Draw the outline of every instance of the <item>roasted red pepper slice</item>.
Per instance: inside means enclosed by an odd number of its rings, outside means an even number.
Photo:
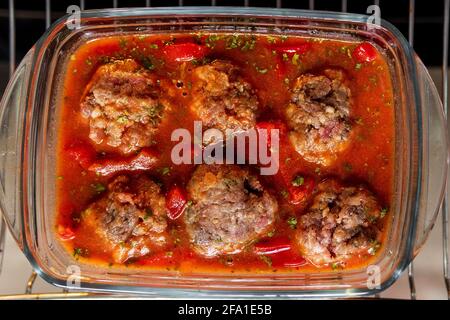
[[[272,262],[272,266],[275,267],[282,267],[293,268],[302,266],[306,264],[306,260],[301,256],[293,251],[294,250],[290,250],[288,251],[281,252],[279,253],[271,256]]]
[[[107,176],[121,171],[131,171],[148,170],[153,168],[156,163],[158,159],[157,153],[153,150],[149,148],[144,148],[136,155],[129,157],[117,159],[106,159],[96,162],[89,166],[88,170],[94,172],[99,175],[103,176]]]
[[[267,255],[278,254],[278,253],[291,250],[291,242],[289,238],[282,236],[278,237],[276,237],[267,239],[257,243],[254,246],[254,252],[258,255]]]
[[[289,194],[289,201],[295,205],[300,204],[307,200],[309,196],[314,192],[315,182],[313,178],[308,176],[304,177],[299,175],[295,177],[294,176],[294,180],[289,182],[288,192]],[[294,185],[293,181],[298,179],[301,178],[300,182]]]
[[[377,52],[375,48],[369,43],[365,42],[363,43],[358,45],[354,50],[352,55],[356,61],[361,62],[359,63],[369,62],[373,61],[376,57],[377,56]]]
[[[65,227],[59,224],[57,232],[58,231],[59,238],[63,241],[67,241],[71,240],[75,238],[75,232],[69,227]]]
[[[177,186],[173,186],[169,191],[167,194],[166,199],[166,208],[168,212],[168,217],[173,220],[177,219],[183,212],[186,206],[187,202],[187,196],[185,190]]]
[[[163,51],[167,60],[171,61],[180,62],[190,61],[196,59],[200,59],[207,55],[209,51],[209,48],[205,46],[192,43],[180,43],[178,44],[174,44],[166,46]]]
[[[94,160],[95,160],[96,156],[96,152],[92,146],[88,143],[79,141],[73,144],[69,147],[66,150],[69,156],[79,163],[82,168],[87,170]]]

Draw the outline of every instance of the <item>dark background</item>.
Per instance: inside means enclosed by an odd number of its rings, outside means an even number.
[[[415,0],[415,11],[414,48],[427,66],[438,65],[442,64],[442,48],[444,0]],[[16,62],[18,63],[29,49],[45,31],[45,0],[21,1],[15,0],[16,40]],[[9,56],[9,23],[8,0],[1,0],[0,5],[0,93],[2,92],[9,76],[8,66]],[[380,0],[381,16],[392,23],[408,38],[408,26],[409,0]],[[66,8],[73,4],[79,5],[79,0],[51,0],[52,21],[65,14]],[[355,13],[365,13],[368,6],[374,3],[374,0],[347,0],[347,11]],[[322,10],[341,11],[341,0],[315,0],[315,9]],[[85,0],[85,9],[104,8],[113,7],[113,0]],[[309,0],[282,0],[282,7],[289,8],[309,9]],[[146,0],[118,0],[118,7],[130,7],[145,6]],[[244,6],[244,0],[216,0],[216,6]],[[263,1],[259,0],[249,0],[249,6],[255,6],[276,7],[276,0]],[[178,0],[150,0],[152,6],[178,6]],[[210,5],[212,1],[206,0],[184,0],[183,5]]]

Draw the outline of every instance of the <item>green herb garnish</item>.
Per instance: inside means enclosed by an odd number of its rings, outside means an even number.
[[[117,122],[121,124],[124,124],[128,122],[128,117],[126,115],[122,115],[117,118]]]
[[[171,170],[169,167],[163,167],[162,169],[161,167],[161,171],[160,169],[162,175],[169,175]]]
[[[275,44],[277,42],[277,38],[272,36],[268,36],[266,37],[267,41],[271,44]]]
[[[292,57],[291,62],[292,60],[292,64],[297,65],[299,64],[299,60],[300,56],[298,53],[295,53]]]
[[[101,193],[106,190],[106,188],[103,184],[99,183],[96,183],[91,185],[92,187],[97,193]]]
[[[237,48],[241,45],[242,41],[242,40],[239,35],[233,35],[227,38],[226,49],[228,49],[228,50]]]
[[[241,48],[242,51],[246,51],[253,50],[255,46],[256,42],[256,39],[252,39],[250,40],[246,40],[244,44]]]
[[[298,222],[296,217],[289,217],[287,221],[287,223],[290,227],[292,229],[296,229],[297,225],[297,221]]]
[[[255,66],[256,71],[262,74],[266,74],[268,71],[268,69],[266,68],[262,69],[264,68],[260,68],[257,66]]]
[[[304,183],[304,177],[302,176],[296,176],[292,181],[292,185],[297,187],[303,185]]]
[[[140,58],[140,61],[143,67],[149,70],[151,70],[155,69],[155,67],[152,61],[149,57],[145,56],[144,56]]]
[[[125,39],[121,38],[119,40],[119,45],[122,49],[126,47],[127,45],[127,41]]]
[[[377,251],[378,251],[381,246],[381,243],[379,241],[375,240],[373,240],[369,249],[368,248],[368,253],[371,255],[375,255]]]
[[[87,249],[78,247],[76,247],[73,252],[73,256],[77,259],[80,257],[84,257],[88,256],[89,253]]]

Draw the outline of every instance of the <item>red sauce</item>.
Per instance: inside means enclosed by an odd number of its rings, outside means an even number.
[[[370,61],[358,61],[359,54],[352,54],[359,43],[321,39],[255,35],[210,34],[206,35],[173,34],[169,35],[130,36],[123,37],[115,36],[92,40],[80,46],[69,59],[64,82],[62,106],[60,113],[58,148],[57,208],[56,231],[69,227],[73,234],[65,235],[64,246],[78,259],[97,264],[111,265],[111,253],[103,247],[96,234],[79,223],[81,212],[98,197],[108,179],[84,170],[66,151],[67,147],[77,141],[89,143],[89,124],[80,114],[80,101],[86,86],[97,67],[109,59],[134,58],[157,74],[176,81],[180,76],[180,62],[175,61],[163,63],[165,46],[175,43],[195,42],[205,44],[209,47],[209,56],[230,60],[240,67],[244,76],[256,89],[261,103],[258,121],[277,119],[284,121],[283,111],[289,99],[289,86],[300,74],[328,67],[335,67],[344,70],[349,79],[349,86],[353,99],[351,118],[356,119],[354,127],[356,131],[350,145],[330,167],[324,167],[304,161],[287,140],[281,140],[280,162],[289,176],[295,176],[298,172],[313,177],[316,181],[331,176],[350,182],[364,182],[377,196],[382,204],[388,207],[392,200],[394,160],[394,105],[391,78],[387,62],[380,52],[371,53]],[[183,272],[203,271],[210,272],[260,272],[289,271],[298,272],[319,271],[316,267],[308,263],[300,267],[288,268],[275,268],[255,254],[251,248],[233,257],[232,262],[227,258],[206,259],[198,256],[190,249],[188,238],[182,223],[177,221],[168,222],[175,245],[162,254],[152,255],[135,260],[126,266],[176,270]],[[176,109],[167,115],[171,119],[160,127],[155,139],[157,149],[161,155],[160,166],[150,173],[162,182],[166,191],[175,183],[184,186],[190,177],[195,165],[173,165],[169,154],[176,142],[170,142],[170,135],[175,128],[185,128],[192,132],[195,118],[184,105],[189,95],[188,85],[178,89],[175,103],[181,112]],[[302,208],[291,205],[285,198],[279,175],[267,178],[262,177],[263,184],[277,191],[280,208],[275,227],[275,233],[292,239],[295,230],[286,222],[290,217],[302,215]],[[356,268],[368,263],[377,256],[357,256],[347,263],[346,268]],[[282,55],[272,50],[276,46],[300,48],[297,54]],[[114,148],[92,144],[99,153],[114,154]],[[188,73],[194,66],[195,61],[185,63]],[[388,219],[383,219],[383,233],[387,230]],[[240,40],[238,46],[233,45],[233,37]],[[325,271],[330,268],[320,268]]]

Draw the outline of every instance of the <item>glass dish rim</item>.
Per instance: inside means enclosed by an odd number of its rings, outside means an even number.
[[[234,17],[233,16],[280,19],[307,19],[324,21],[329,20],[336,22],[359,23],[367,21],[367,15],[291,9],[252,8],[230,7],[170,7],[168,8],[143,8],[130,10],[126,9],[89,10],[81,12],[81,18],[135,18],[141,16],[167,16],[176,14],[192,17],[206,17],[210,18],[224,16]],[[407,265],[413,254],[417,220],[419,212],[420,197],[417,196],[413,208],[408,233],[405,237],[407,241],[404,251],[404,259],[401,259],[390,277],[382,283],[381,287],[370,291],[363,288],[340,289],[313,291],[290,291],[274,290],[263,291],[263,295],[258,291],[247,290],[243,291],[226,291],[203,289],[200,292],[206,292],[206,296],[223,295],[237,296],[239,292],[245,296],[254,294],[262,296],[276,294],[276,295],[297,296],[341,296],[345,293],[355,295],[373,294],[382,291],[396,281],[402,271]],[[184,292],[199,292],[200,290],[176,288],[137,287],[108,284],[102,284],[89,282],[87,288],[94,291],[99,290],[145,293],[160,292],[170,293],[175,290],[178,295]],[[409,63],[407,69],[413,79],[417,78],[414,59],[411,48],[401,33],[389,22],[382,20],[382,26],[394,35],[401,45],[401,49]],[[29,246],[27,241],[24,241],[23,251],[39,275],[47,281],[56,285],[65,287],[65,282],[48,274],[42,269]],[[47,30],[36,44],[32,58],[31,68],[34,69],[38,60],[36,53],[40,52],[45,41],[59,25],[67,19],[68,14],[58,20]],[[418,136],[422,137],[422,117],[420,109],[420,101],[417,81],[411,81],[414,89],[412,98],[415,102],[416,113],[418,117]],[[417,186],[416,195],[420,194],[421,189],[422,155],[419,151],[417,162],[417,181],[413,181]],[[26,224],[22,224],[22,230],[24,235],[28,234]],[[418,139],[420,149],[423,142]],[[32,84],[30,80],[29,89]]]

